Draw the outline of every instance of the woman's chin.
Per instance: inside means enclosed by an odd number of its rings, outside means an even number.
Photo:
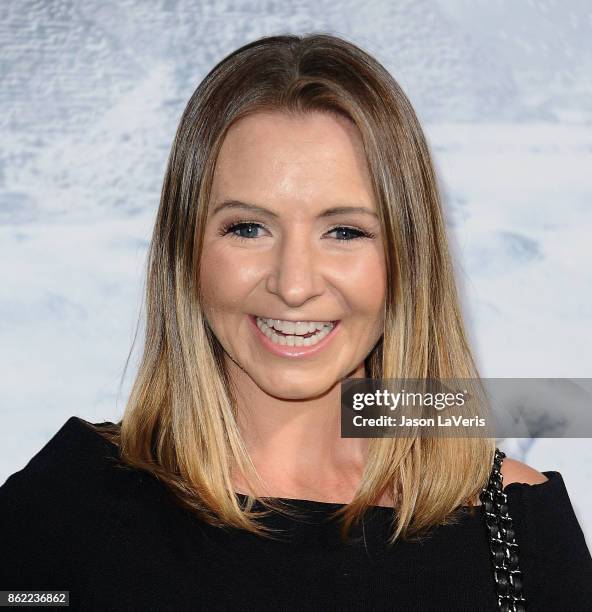
[[[319,374],[313,375],[297,374],[291,373],[290,377],[284,376],[273,377],[265,376],[258,381],[255,379],[259,387],[269,395],[284,400],[304,400],[311,399],[322,396],[331,390],[340,381],[333,377],[329,378],[319,377]]]

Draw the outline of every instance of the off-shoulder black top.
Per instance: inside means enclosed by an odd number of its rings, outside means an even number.
[[[164,485],[144,471],[114,469],[112,458],[117,456],[117,448],[88,427],[85,421],[73,415],[24,468],[10,476],[0,488],[0,590],[69,590],[70,609],[105,612],[109,610],[168,611],[266,610],[337,611],[496,611],[498,606],[483,505],[461,515],[458,524],[437,526],[420,542],[399,541],[394,547],[387,547],[393,508],[372,507],[358,532],[365,536],[354,545],[340,542],[338,523],[326,519],[340,504],[303,500],[287,500],[311,519],[301,522],[277,512],[259,520],[286,531],[289,541],[272,541],[241,530],[216,528],[201,521],[174,502]],[[524,593],[529,611],[592,611],[592,560],[560,473],[548,470],[546,482],[535,485],[511,483],[505,489],[519,547]]]

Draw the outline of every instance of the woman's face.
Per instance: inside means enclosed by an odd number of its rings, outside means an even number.
[[[360,136],[355,125],[345,118],[317,112],[296,119],[280,113],[257,113],[239,121],[228,131],[217,161],[201,261],[202,302],[208,322],[229,358],[266,393],[284,399],[304,399],[322,394],[348,376],[364,376],[363,362],[382,335],[386,276],[381,231]],[[367,211],[347,210],[352,207]]]

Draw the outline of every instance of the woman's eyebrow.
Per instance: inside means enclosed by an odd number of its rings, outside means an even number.
[[[236,209],[247,210],[251,212],[257,212],[278,219],[280,215],[273,211],[261,206],[232,199],[228,199],[218,204],[214,209],[212,215],[214,215],[224,209]],[[342,214],[349,214],[353,213],[362,214],[368,214],[374,217],[378,217],[377,213],[371,209],[363,206],[349,206],[345,205],[335,207],[327,208],[318,215],[319,218],[332,216]]]

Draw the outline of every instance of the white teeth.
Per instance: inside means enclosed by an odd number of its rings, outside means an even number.
[[[296,322],[284,321],[273,319],[263,319],[256,317],[257,326],[270,340],[279,345],[292,346],[310,346],[316,344],[329,333],[334,327],[334,323],[320,322]],[[311,332],[316,332],[311,336],[305,339],[303,336]]]
[[[303,336],[316,330],[321,331],[332,328],[335,324],[328,322],[315,322],[317,321],[301,322],[285,321],[274,319],[264,319],[257,317],[257,320],[260,321],[276,331],[291,335]]]

